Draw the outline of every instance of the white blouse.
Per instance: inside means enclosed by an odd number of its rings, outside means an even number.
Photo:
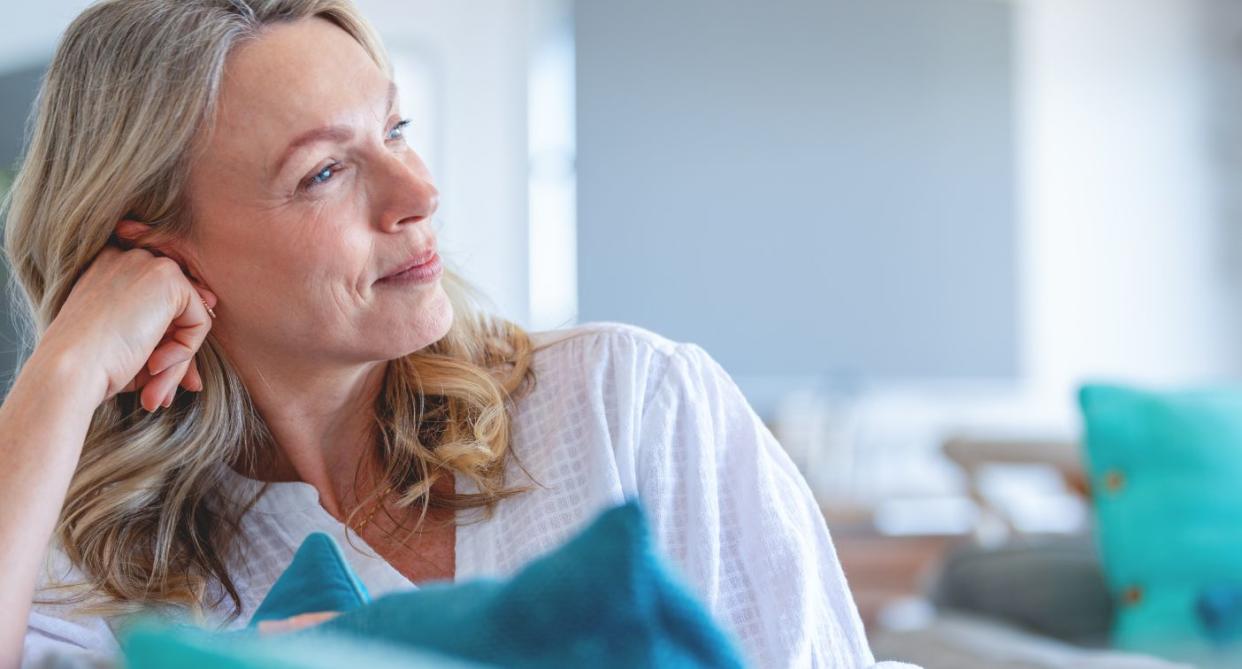
[[[645,509],[658,546],[688,586],[738,641],[750,667],[899,667],[898,663],[875,664],[824,520],[807,484],[724,370],[699,345],[675,342],[636,326],[604,322],[534,334],[536,387],[517,403],[511,445],[540,486],[500,503],[490,521],[462,523],[456,530],[456,582],[482,576],[503,577],[561,544],[606,508],[635,496]],[[273,483],[242,521],[248,548],[231,567],[242,598],[243,614],[229,626],[243,626],[309,532],[332,534],[372,595],[416,587],[321,507],[316,490],[304,482]],[[117,647],[113,626],[120,620],[76,615],[67,605],[35,605],[30,617],[22,666],[107,666]],[[47,580],[77,575],[58,550],[51,550]],[[259,489],[260,483],[233,473],[228,493],[242,500]],[[518,486],[531,481],[511,460],[507,482]],[[470,481],[460,476],[455,479],[458,492],[478,492]]]

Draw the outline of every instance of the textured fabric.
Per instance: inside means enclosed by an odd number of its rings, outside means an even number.
[[[126,660],[125,669],[336,669],[362,667],[366,669],[500,669],[492,665],[483,665],[410,648],[401,648],[344,635],[321,634],[315,637],[276,635],[237,635],[225,642],[217,635],[194,627],[141,624],[123,633]]]
[[[487,664],[520,669],[555,668],[629,669],[633,667],[665,667],[669,669],[740,669],[741,665],[733,640],[723,633],[702,606],[665,567],[651,543],[648,527],[640,505],[635,500],[607,510],[563,546],[525,566],[510,580],[476,579],[464,584],[431,584],[421,589],[390,595],[326,623],[319,629],[382,639]]]
[[[1242,641],[1242,587],[1235,584],[1222,584],[1205,587],[1196,602],[1196,613],[1203,625],[1208,636],[1219,645],[1235,645]]]
[[[298,614],[329,611],[347,612],[372,601],[365,587],[353,572],[336,542],[327,533],[313,532],[303,541],[292,561],[265,596],[250,620],[249,626],[256,627],[262,621],[287,619]]]
[[[1242,475],[1242,386],[1159,392],[1108,385],[1088,385],[1079,392],[1085,422],[1087,466],[1091,478],[1098,535],[1106,578],[1119,606],[1114,628],[1114,641],[1119,648],[1197,662],[1205,666],[1242,666],[1242,645],[1219,646],[1195,608],[1205,590],[1242,582],[1242,534],[1236,530],[1242,507],[1237,485]]]
[[[710,612],[739,639],[747,664],[758,667],[867,667],[873,660],[824,520],[806,482],[723,369],[699,345],[677,343],[642,328],[616,323],[596,323],[535,335],[537,387],[516,405],[512,446],[526,469],[540,485],[499,505],[493,518],[479,523],[466,512],[456,533],[456,579],[508,576],[529,561],[559,545],[603,509],[635,495],[647,510],[656,542]],[[294,482],[273,484],[242,521],[247,544],[231,564],[242,595],[242,615],[229,625],[243,625],[308,533],[321,530],[334,538],[374,597],[413,585],[320,507],[312,485]],[[67,607],[37,606],[26,641],[29,659],[59,648],[83,647],[108,653],[115,648],[114,621],[75,617]],[[236,475],[228,493],[241,499],[259,489],[259,483]],[[530,482],[522,468],[511,462],[508,481],[515,486]],[[457,490],[475,492],[470,481],[458,476]],[[54,550],[55,574],[68,568]]]
[[[586,529],[552,552],[525,565],[511,580],[479,578],[459,583],[438,583],[388,595],[366,605],[352,600],[341,608],[348,612],[320,626],[275,638],[262,644],[238,643],[237,632],[224,632],[209,640],[187,633],[180,625],[152,634],[121,633],[127,669],[162,669],[168,666],[186,666],[181,655],[200,656],[202,649],[222,666],[256,667],[254,658],[280,657],[297,669],[323,665],[290,662],[305,640],[319,640],[325,635],[354,639],[356,656],[350,666],[375,666],[369,650],[399,647],[416,651],[420,658],[435,656],[512,669],[630,669],[634,667],[659,667],[667,669],[742,669],[736,646],[690,593],[670,574],[654,548],[640,503],[633,500],[602,512]],[[313,583],[336,583],[343,565],[334,561],[294,561],[301,597],[278,607],[290,615],[324,610],[321,601],[313,601]],[[332,540],[316,532],[299,551],[299,559],[310,552],[330,558],[334,554],[321,548]],[[274,594],[270,593],[258,611],[264,611]],[[288,569],[276,583],[289,583]]]

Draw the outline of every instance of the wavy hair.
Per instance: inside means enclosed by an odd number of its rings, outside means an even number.
[[[188,168],[210,130],[227,57],[239,43],[256,38],[269,24],[315,17],[327,19],[355,38],[386,73],[392,70],[378,36],[348,0],[106,0],[89,7],[73,21],[62,38],[38,94],[25,155],[8,196],[4,246],[12,277],[11,297],[22,321],[24,350],[32,350],[63,305],[74,284],[110,238],[118,220],[128,216],[152,225],[151,243],[188,235],[194,220],[185,196]],[[248,507],[231,502],[219,493],[225,475],[220,464],[255,463],[274,452],[275,442],[223,350],[210,334],[195,358],[204,384],[200,393],[178,393],[170,410],[150,414],[141,408],[137,393],[117,394],[96,409],[53,537],[84,576],[77,595],[92,611],[122,613],[154,605],[185,607],[197,615],[231,600],[233,618],[241,612],[241,597],[226,565],[241,541],[240,520]],[[429,508],[460,509],[483,507],[491,517],[496,502],[529,489],[505,487],[513,401],[534,386],[531,337],[518,326],[483,310],[481,294],[452,270],[441,278],[455,315],[448,335],[422,350],[388,362],[383,387],[374,407],[378,456],[400,507],[422,506],[421,524]],[[442,494],[431,489],[443,472],[462,474],[476,485],[477,494]]]

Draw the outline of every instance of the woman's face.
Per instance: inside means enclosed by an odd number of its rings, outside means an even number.
[[[346,363],[393,359],[432,344],[447,333],[454,314],[438,277],[426,282],[378,282],[435,247],[431,218],[438,206],[438,193],[424,164],[403,138],[393,85],[360,45],[344,31],[323,19],[309,19],[271,26],[262,37],[237,47],[227,60],[215,130],[191,169],[188,196],[194,220],[192,237],[182,247],[204,283],[220,298],[213,333],[231,349],[238,347],[250,354]]]

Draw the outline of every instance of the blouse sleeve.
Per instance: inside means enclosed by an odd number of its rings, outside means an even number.
[[[114,643],[101,628],[105,627],[100,620],[92,624],[85,624],[36,612],[32,613],[24,640],[21,668],[26,669],[101,669],[114,667],[117,654],[109,646]]]
[[[61,597],[50,584],[62,582],[77,582],[81,576],[58,548],[52,545],[39,583],[36,589],[36,599],[29,616],[23,646],[21,669],[99,669],[115,666],[119,650],[115,635],[104,617],[80,614],[73,603],[55,601]]]
[[[848,589],[822,513],[795,465],[747,402],[738,387],[717,362],[696,344],[682,343],[670,355],[664,372],[649,389],[642,412],[637,448],[638,491],[659,545],[681,569],[683,578],[705,602],[717,620],[734,634],[750,667],[786,667],[855,668],[876,666],[896,668],[900,663],[875,664],[854,602]]]

